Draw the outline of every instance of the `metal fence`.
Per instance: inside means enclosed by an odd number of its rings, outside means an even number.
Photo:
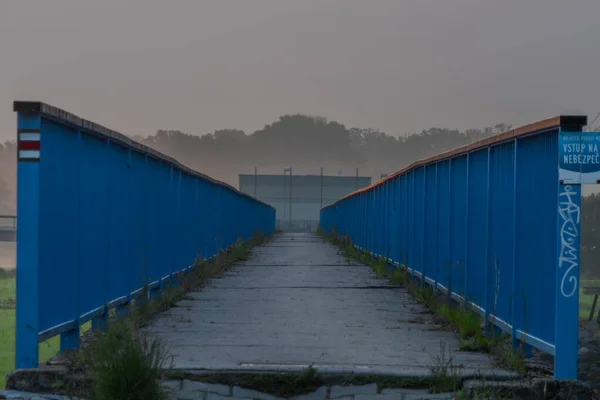
[[[275,209],[230,186],[187,168],[176,161],[123,135],[59,109],[37,102],[15,102],[14,110],[18,112],[18,181],[16,345],[16,368],[38,367],[38,342],[59,334],[61,351],[78,347],[80,325],[90,320],[99,330],[105,327],[109,310],[115,307],[121,316],[130,301],[146,294],[157,295],[176,274],[188,271],[196,256],[210,258],[240,238],[247,240],[258,230],[268,235],[275,229]]]
[[[566,131],[580,132],[586,121],[586,117],[562,116],[539,122],[415,163],[377,183],[349,195],[321,211],[320,224],[327,231],[349,236],[354,245],[405,269],[416,278],[469,306],[498,329],[511,334],[515,348],[521,343],[555,355],[555,378],[571,379],[577,376],[578,329],[579,231],[580,186],[559,181],[559,135]]]

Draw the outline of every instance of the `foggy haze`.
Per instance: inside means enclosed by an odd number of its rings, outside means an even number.
[[[300,113],[324,116],[351,126],[376,128],[395,136],[436,126],[460,129],[493,125],[500,121],[516,126],[562,113],[595,114],[600,111],[598,69],[600,58],[595,46],[600,35],[600,3],[596,0],[551,0],[505,1],[487,0],[417,1],[313,0],[293,1],[271,0],[166,1],[156,0],[83,2],[76,0],[33,1],[7,0],[0,1],[0,141],[15,138],[15,116],[10,109],[13,99],[45,101],[129,135],[150,135],[158,129],[173,129],[200,134],[231,127],[251,132],[285,114]]]

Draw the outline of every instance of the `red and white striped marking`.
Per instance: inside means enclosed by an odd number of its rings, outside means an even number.
[[[19,161],[39,161],[40,157],[40,132],[39,131],[35,132],[19,132],[18,137],[18,155]]]

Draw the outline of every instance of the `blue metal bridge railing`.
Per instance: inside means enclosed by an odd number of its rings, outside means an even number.
[[[467,304],[497,328],[510,334],[515,348],[521,343],[554,355],[556,378],[572,379],[577,377],[580,185],[570,183],[559,176],[559,165],[571,159],[559,159],[559,153],[568,148],[558,145],[570,135],[581,140],[585,116],[561,116],[525,126],[415,163],[366,188],[355,192],[321,210],[320,223],[323,230],[349,236],[354,245],[407,270],[410,274],[454,299]]]
[[[14,109],[18,114],[17,253],[16,368],[38,367],[38,342],[59,334],[61,351],[77,348],[81,324],[89,320],[100,330],[106,326],[109,308],[119,308],[121,312],[132,299],[146,292],[146,286],[152,295],[160,292],[174,275],[187,270],[197,255],[208,259],[240,238],[247,241],[257,230],[269,235],[275,229],[275,209],[240,192],[231,186],[192,170],[170,158],[121,134],[54,107],[38,102],[15,102]]]

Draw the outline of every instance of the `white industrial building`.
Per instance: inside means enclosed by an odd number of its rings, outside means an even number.
[[[321,208],[334,202],[354,190],[370,185],[371,177],[347,176],[295,175],[288,173],[276,175],[239,174],[239,190],[271,205],[275,208],[278,227],[282,229],[316,229]]]

